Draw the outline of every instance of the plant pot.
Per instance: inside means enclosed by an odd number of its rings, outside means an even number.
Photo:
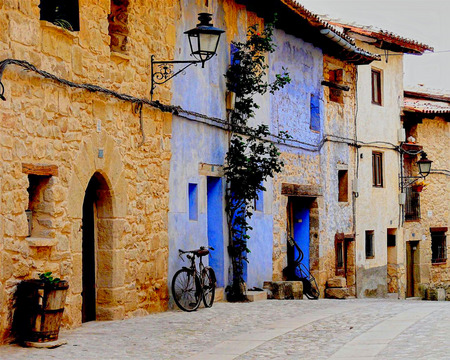
[[[49,284],[39,280],[24,280],[19,286],[21,287],[20,292],[22,306],[21,311],[25,312],[23,317],[24,321],[24,326],[21,338],[24,342],[35,342],[40,343],[57,341],[63,314],[68,285],[67,281],[62,281],[56,284]]]
[[[424,185],[415,185],[412,187],[413,191],[418,192],[422,192],[422,191],[424,187]]]

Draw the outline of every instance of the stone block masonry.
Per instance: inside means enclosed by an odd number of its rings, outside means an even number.
[[[102,94],[69,88],[11,65],[3,74],[6,101],[2,103],[0,130],[0,343],[11,340],[15,289],[20,280],[35,278],[39,272],[49,271],[69,282],[70,286],[63,321],[64,328],[79,326],[82,322],[84,285],[83,273],[93,272],[96,289],[94,306],[96,319],[119,319],[167,309],[168,300],[167,277],[168,240],[167,229],[171,115],[145,106],[142,111],[143,124],[141,129],[139,116],[131,104]],[[89,83],[138,97],[147,97],[150,89],[148,60],[142,54],[156,53],[162,58],[173,58],[175,31],[173,25],[178,14],[175,1],[136,3],[130,3],[126,10],[127,37],[126,54],[116,52],[108,31],[111,0],[102,0],[94,2],[80,1],[80,31],[72,32],[40,19],[39,1],[33,0],[25,6],[14,1],[0,2],[0,50],[4,58],[23,59],[48,72],[77,83]],[[85,261],[87,256],[84,238],[91,233],[95,261],[89,271]],[[89,231],[83,208],[86,199],[91,201],[94,222]],[[158,88],[158,99],[163,103],[170,103],[171,93],[168,84]],[[33,227],[30,238],[25,210],[31,210]],[[85,197],[87,188],[93,189],[92,197]],[[144,144],[142,130],[146,135]]]

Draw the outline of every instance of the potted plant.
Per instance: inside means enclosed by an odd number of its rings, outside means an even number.
[[[51,271],[39,274],[39,279],[26,280],[21,282],[20,289],[21,302],[25,313],[23,331],[21,339],[25,346],[53,347],[61,345],[66,342],[58,341],[58,337],[63,314],[67,290],[69,286],[67,282],[58,278],[54,278]],[[43,345],[45,342],[48,346]]]
[[[425,180],[422,180],[415,182],[412,186],[413,191],[418,192],[422,192],[422,190],[429,184],[424,181]]]

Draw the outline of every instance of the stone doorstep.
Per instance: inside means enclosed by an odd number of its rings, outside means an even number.
[[[335,277],[327,280],[327,288],[347,288],[347,283],[346,278],[342,277]]]
[[[288,299],[292,299],[303,300],[303,283],[300,281],[265,281],[263,287],[268,293],[268,299],[276,299],[281,300]]]
[[[256,301],[260,301],[267,300],[268,296],[267,291],[263,290],[264,291],[255,291],[249,290],[247,291],[246,292],[246,296],[248,301],[252,302]]]
[[[215,289],[215,295],[214,300],[215,302],[219,302],[224,300],[224,288],[222,287]]]
[[[348,288],[328,288],[325,290],[325,294],[327,298],[338,299],[344,299],[348,298],[350,294],[349,293]]]

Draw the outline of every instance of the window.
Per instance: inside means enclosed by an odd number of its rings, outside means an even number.
[[[382,153],[378,152],[373,152],[372,155],[373,176],[373,186],[376,187],[383,187],[383,160]]]
[[[372,69],[371,75],[372,77],[372,103],[378,105],[382,106],[381,95],[382,95],[381,88],[381,72],[380,70]]]
[[[405,210],[405,221],[413,221],[420,220],[421,216],[420,205],[420,193],[415,191],[410,187],[405,188],[406,195]]]
[[[258,197],[254,199],[254,207],[255,211],[258,211],[263,212],[264,208],[264,192],[261,190],[260,189],[257,193]]]
[[[65,29],[72,31],[79,31],[79,7],[78,0],[41,0],[39,7],[40,7],[40,20],[44,20],[52,23]]]
[[[338,181],[339,187],[338,191],[339,191],[338,197],[338,201],[341,202],[348,202],[348,171],[346,170],[339,170],[338,173]]]
[[[374,231],[372,230],[370,230],[365,232],[365,245],[366,259],[369,259],[374,258]]]
[[[189,200],[189,220],[194,220],[194,221],[198,220],[198,188],[197,184],[189,183],[188,192],[190,193],[188,194]]]
[[[336,266],[336,270],[335,272],[336,276],[345,276],[345,254],[344,252],[345,248],[344,243],[345,245],[345,238],[343,233],[336,233],[335,238],[335,250]]]
[[[446,236],[445,232],[449,229],[445,228],[430,228],[431,233],[431,237],[432,263],[445,263],[447,258],[446,240]]]
[[[337,69],[335,70],[330,70],[328,74],[329,80],[330,82],[338,84],[342,84],[343,80],[343,69]],[[343,97],[342,90],[336,88],[330,87],[329,90],[329,100],[334,102],[343,103]]]
[[[127,47],[129,30],[128,27],[128,10],[129,0],[111,0],[111,13],[108,17],[109,25],[109,34],[111,38],[110,47],[112,51],[126,54],[128,49]]]
[[[314,131],[320,131],[320,111],[319,96],[317,95],[311,94],[310,99],[310,129]]]

